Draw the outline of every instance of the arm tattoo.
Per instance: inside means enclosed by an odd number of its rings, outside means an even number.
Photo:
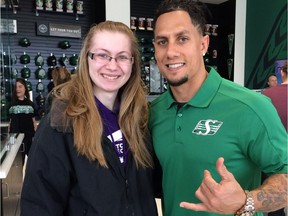
[[[274,211],[283,207],[287,206],[287,185],[288,183],[287,178],[288,180],[287,174],[276,174],[267,178],[263,183],[258,189],[257,196],[257,201],[263,205],[261,207],[257,209],[257,211],[266,212]]]

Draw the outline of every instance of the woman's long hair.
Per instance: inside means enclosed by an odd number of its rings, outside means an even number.
[[[101,144],[103,137],[103,127],[101,117],[97,108],[93,92],[93,84],[88,72],[88,52],[91,46],[92,39],[97,33],[105,31],[114,32],[119,32],[128,36],[131,42],[131,52],[134,59],[131,76],[125,85],[119,90],[118,94],[120,98],[119,126],[127,141],[130,150],[136,162],[137,166],[150,167],[153,165],[152,159],[146,146],[145,141],[146,133],[148,133],[147,127],[148,113],[148,107],[142,80],[141,78],[140,55],[138,48],[138,42],[133,32],[123,23],[111,21],[106,21],[91,27],[83,43],[78,62],[78,70],[76,74],[65,86],[60,85],[59,90],[55,96],[60,99],[67,102],[68,106],[65,111],[67,125],[72,122],[75,146],[77,150],[80,154],[85,156],[90,160],[98,160],[99,164],[104,167],[108,167],[104,156]]]

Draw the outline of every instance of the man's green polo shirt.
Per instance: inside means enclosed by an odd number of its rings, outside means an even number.
[[[278,173],[287,173],[287,135],[275,109],[271,103],[265,96],[224,79],[212,68],[207,78],[195,96],[182,107],[177,110],[177,104],[172,95],[170,89],[151,103],[149,125],[152,135],[154,148],[163,170],[163,180],[162,184],[164,204],[163,209],[165,216],[186,216],[190,215],[197,216],[216,215],[205,212],[196,212],[178,207],[181,201],[200,203],[195,196],[195,192],[200,185],[203,178],[203,171],[206,169],[210,171],[214,179],[219,182],[221,178],[215,169],[216,161],[219,157],[224,157],[227,169],[231,172],[244,189],[251,190],[260,185],[262,171],[269,174]]]

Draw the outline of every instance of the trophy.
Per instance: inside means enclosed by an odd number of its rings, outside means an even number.
[[[153,20],[155,19],[151,18],[147,18],[146,25],[146,29],[149,31],[153,31]]]
[[[83,14],[83,1],[77,1],[76,6],[76,10],[78,14]]]
[[[233,54],[232,53],[232,50],[234,42],[234,34],[229,34],[228,37],[228,41],[229,51],[229,55]]]
[[[43,0],[35,0],[36,8],[38,10],[43,10],[43,6],[44,4]]]
[[[130,27],[132,30],[136,30],[137,29],[136,25],[137,19],[137,17],[130,17]]]
[[[66,0],[66,12],[69,13],[73,13],[73,0]]]
[[[138,29],[141,30],[145,30],[145,28],[146,18],[142,17],[138,18]]]
[[[54,10],[53,9],[53,5],[52,0],[45,0],[45,10],[50,11]]]
[[[212,24],[205,24],[205,28],[204,33],[207,35],[211,35],[211,32]]]
[[[233,59],[229,58],[231,59],[227,59],[227,63],[228,73],[228,77],[230,81],[232,73],[233,65]]]
[[[214,36],[218,36],[218,32],[217,34],[218,29],[218,25],[212,25],[212,30],[211,28],[212,33],[210,33]]]
[[[63,0],[56,0],[56,11],[59,12],[63,12]]]

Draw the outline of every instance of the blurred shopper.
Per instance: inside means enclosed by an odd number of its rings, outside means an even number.
[[[282,83],[275,86],[267,89],[264,91],[262,91],[262,93],[270,98],[278,113],[283,124],[286,129],[288,132],[287,127],[288,123],[287,120],[287,106],[288,100],[287,102],[288,94],[287,96],[288,91],[288,87],[287,66],[287,61],[281,69],[281,71]],[[285,216],[285,212],[283,208],[276,211],[268,213],[268,216]],[[266,179],[267,177],[264,173],[263,175],[263,179]]]
[[[10,133],[24,133],[24,137],[23,142],[24,146],[23,157],[23,163],[26,155],[28,156],[31,147],[32,141],[37,125],[36,120],[35,122],[36,111],[34,103],[30,99],[29,90],[28,90],[25,79],[21,78],[17,78],[15,84],[12,95],[11,106],[9,110],[10,120]]]
[[[71,75],[69,71],[64,67],[55,67],[57,68],[53,69],[52,74],[53,86],[55,87],[68,81],[71,79]],[[48,93],[46,102],[45,109],[46,114],[48,114],[50,110],[52,103],[54,95],[54,88]]]
[[[287,105],[288,101],[287,100],[288,96],[287,95],[288,91],[288,87],[287,68],[287,61],[282,68],[281,71],[282,83],[270,88],[265,90],[266,91],[262,91],[262,93],[270,98],[278,113],[283,124],[287,132]]]
[[[270,73],[267,77],[267,82],[268,88],[273,87],[278,85],[277,77],[275,73]]]

